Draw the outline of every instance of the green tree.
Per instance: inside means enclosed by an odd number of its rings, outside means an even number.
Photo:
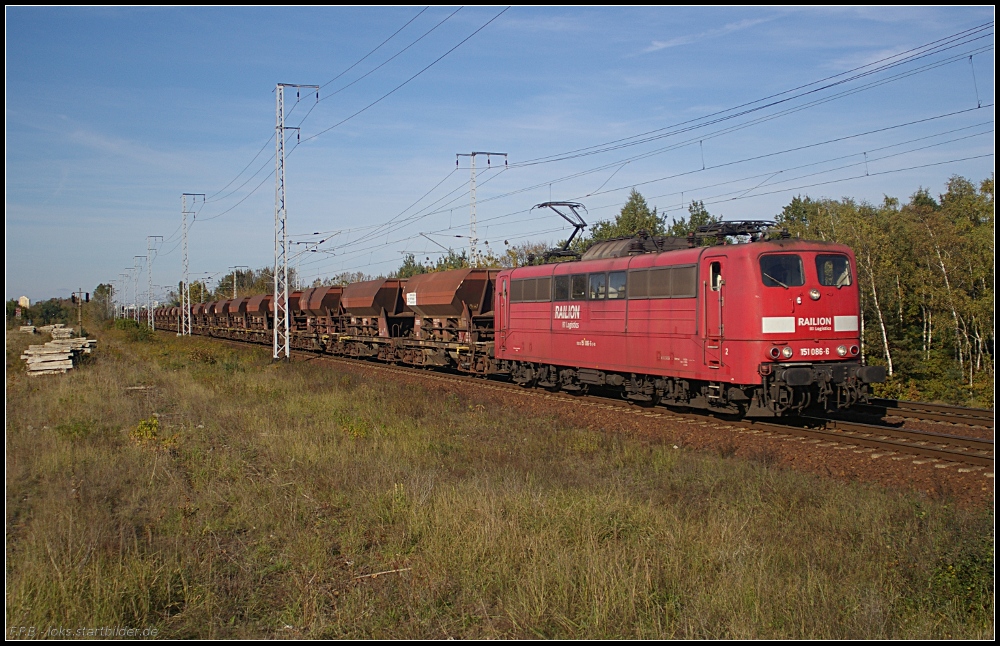
[[[671,224],[666,230],[666,235],[678,237],[686,237],[689,233],[693,232],[700,226],[720,222],[722,218],[712,215],[705,207],[703,201],[694,200],[688,206],[689,217],[674,218]]]
[[[605,220],[600,220],[593,225],[586,246],[599,241],[632,236],[643,230],[652,235],[662,235],[665,231],[663,219],[658,215],[656,207],[650,209],[645,199],[637,190],[633,188],[627,201],[613,221]]]
[[[428,272],[428,269],[423,265],[415,260],[415,255],[411,253],[406,255],[402,264],[395,273],[395,276],[399,278],[407,278]]]
[[[406,278],[421,274],[456,269],[467,268],[471,266],[465,250],[459,253],[450,248],[446,254],[441,256],[437,259],[435,264],[422,264],[415,260],[414,254],[407,254],[402,264],[393,275],[398,278]],[[486,260],[485,265],[489,266],[490,262]]]
[[[330,285],[337,285],[342,286],[358,282],[363,282],[375,279],[375,277],[359,271],[360,272],[343,272],[332,277],[324,279],[321,284]]]
[[[953,177],[947,182],[946,192],[935,199],[927,188],[919,188],[906,203],[887,195],[880,205],[796,196],[775,219],[794,236],[841,243],[853,248],[858,262],[858,283],[861,300],[861,337],[866,359],[892,367],[892,377],[877,389],[880,394],[893,397],[920,398],[983,406],[993,405],[995,303],[994,181],[992,177],[976,185],[965,178]]]
[[[16,311],[19,306],[18,301],[11,299],[6,302],[6,322],[8,327],[19,324],[23,319],[17,319],[16,315]],[[22,317],[25,315],[22,311]]]
[[[465,250],[458,254],[453,249],[449,249],[447,254],[439,257],[433,271],[442,271],[446,270],[467,268],[471,266]]]
[[[40,301],[22,313],[22,320],[30,320],[32,325],[41,326],[56,323],[63,323],[68,325],[72,322],[75,323],[76,317],[75,309],[68,299],[50,299],[45,301]]]
[[[113,316],[113,302],[112,285],[102,283],[95,287],[91,296],[91,302],[87,308],[89,316],[97,321],[103,321]]]

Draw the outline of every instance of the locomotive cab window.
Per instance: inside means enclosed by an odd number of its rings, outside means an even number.
[[[606,275],[602,273],[600,274],[590,274],[589,283],[589,289],[588,298],[591,300],[597,300],[604,299],[606,294]]]
[[[804,278],[803,265],[800,256],[792,254],[771,254],[760,257],[760,266],[763,284],[769,287],[779,287],[786,288],[804,285]]]
[[[626,272],[620,271],[618,272],[610,272],[608,275],[608,284],[607,299],[624,299],[626,296]]]
[[[851,285],[851,276],[849,260],[846,256],[840,255],[821,255],[816,255],[816,265],[818,277],[820,284],[824,286],[833,286],[839,288],[845,286]]]
[[[565,275],[563,276],[554,276],[554,301],[565,301],[570,300],[570,275]]]
[[[587,293],[587,274],[571,275],[571,300],[585,300]]]
[[[721,272],[721,262],[712,262],[710,266],[711,282],[711,289],[714,291],[719,291],[723,283]]]

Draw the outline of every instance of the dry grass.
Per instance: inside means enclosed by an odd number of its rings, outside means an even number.
[[[16,366],[18,335],[8,336],[7,431],[7,626],[154,626],[170,637],[335,637],[410,638],[475,637],[619,638],[991,638],[993,634],[993,512],[964,511],[945,504],[775,469],[767,460],[747,461],[687,451],[598,429],[569,427],[561,421],[412,385],[379,382],[312,362],[270,366],[268,352],[161,335],[152,341],[133,341],[120,331],[103,333],[96,362],[62,377],[29,379]]]

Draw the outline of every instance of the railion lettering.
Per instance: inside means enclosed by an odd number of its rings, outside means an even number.
[[[556,305],[554,317],[556,319],[580,319],[580,305]]]
[[[810,318],[798,318],[798,326],[804,327],[827,326],[832,325],[832,317],[812,317]]]

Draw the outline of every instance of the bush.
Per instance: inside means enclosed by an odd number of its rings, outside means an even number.
[[[143,342],[152,340],[155,336],[153,331],[147,326],[139,323],[133,319],[117,319],[114,325],[115,329],[124,331],[127,340],[134,342]]]

